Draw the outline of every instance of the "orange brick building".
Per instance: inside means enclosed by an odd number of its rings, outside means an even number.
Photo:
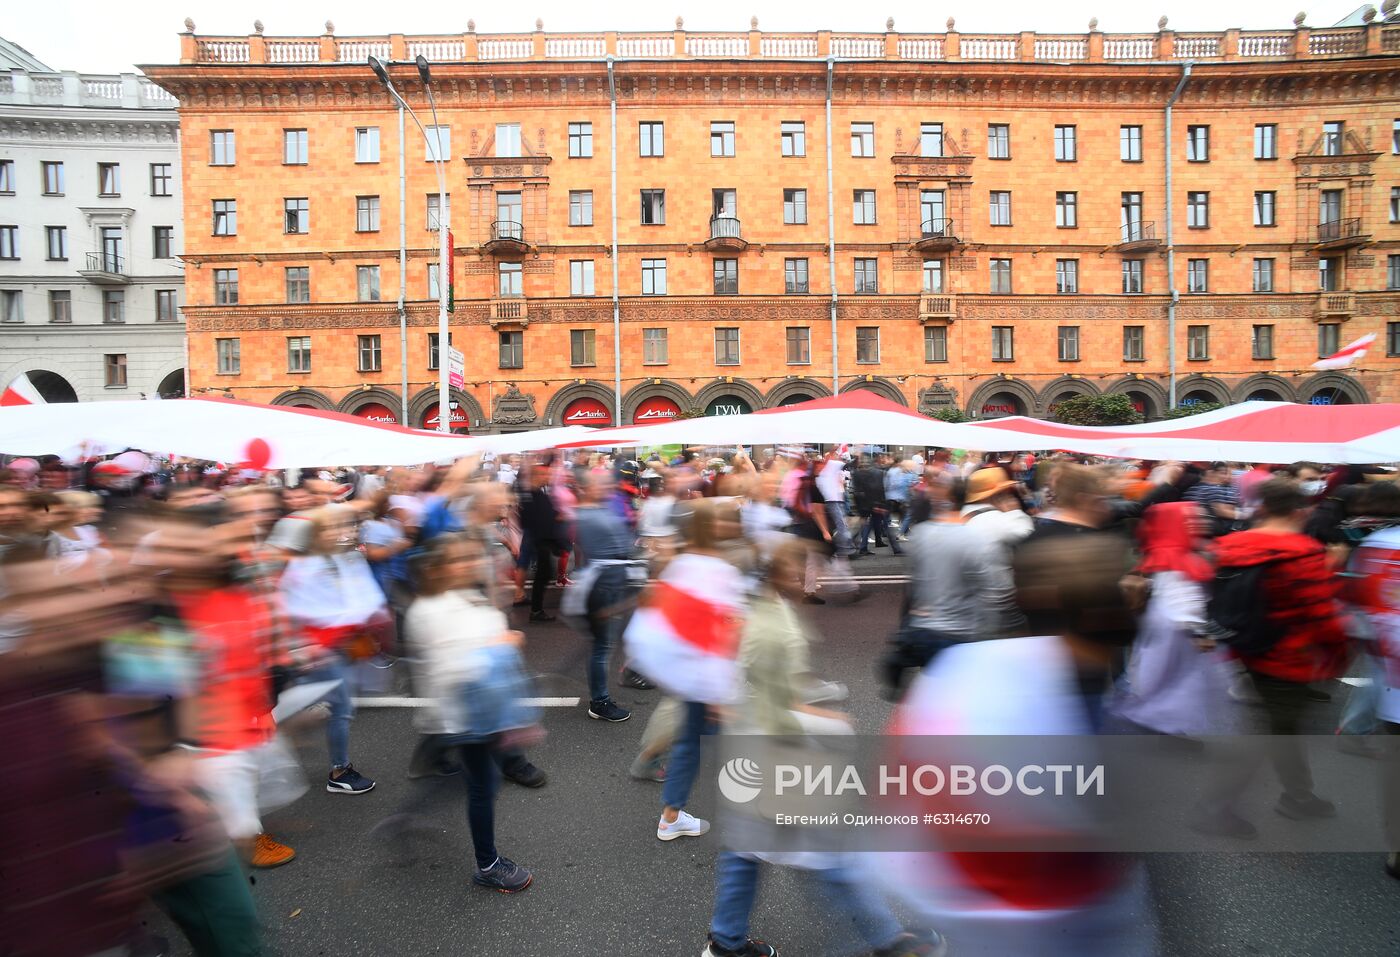
[[[453,394],[456,425],[478,432],[761,408],[861,387],[926,411],[954,405],[974,416],[1048,413],[1061,398],[1084,392],[1126,392],[1151,417],[1178,403],[1273,398],[1313,402],[1400,401],[1400,22],[1341,29],[1138,34],[960,35],[950,19],[946,33],[770,34],[631,33],[352,38],[217,37],[182,34],[180,63],[145,70],[181,101],[190,387],[258,401],[338,410],[436,425],[436,176],[424,135],[409,121],[406,136],[406,364],[399,359],[399,114],[365,60],[380,57],[426,126],[433,122],[412,58],[431,60],[454,241],[452,343],[466,354],[465,388]],[[1369,332],[1379,339],[1357,369],[1314,374],[1314,360]]]

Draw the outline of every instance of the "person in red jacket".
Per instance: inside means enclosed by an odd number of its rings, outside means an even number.
[[[1219,538],[1215,556],[1220,567],[1247,567],[1266,563],[1261,612],[1279,638],[1268,650],[1256,656],[1241,656],[1263,704],[1272,741],[1270,757],[1284,790],[1275,808],[1282,816],[1297,819],[1335,816],[1335,805],[1313,793],[1312,776],[1302,739],[1295,737],[1304,731],[1310,702],[1309,684],[1341,675],[1347,666],[1348,648],[1338,598],[1343,581],[1334,574],[1346,555],[1332,553],[1315,539],[1301,532],[1306,518],[1306,500],[1296,481],[1275,478],[1259,485],[1255,526]],[[1253,826],[1235,816],[1226,804],[1215,821],[1234,825],[1222,830],[1240,837],[1253,837]],[[1254,769],[1251,764],[1234,783],[1242,791]]]

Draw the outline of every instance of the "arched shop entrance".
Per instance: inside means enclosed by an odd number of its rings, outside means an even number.
[[[1028,408],[1020,396],[1015,393],[1007,391],[989,393],[982,402],[980,407],[975,410],[979,418],[986,419],[1025,415],[1028,413]]]
[[[753,407],[745,398],[731,393],[727,393],[716,396],[707,403],[703,410],[705,416],[716,416],[746,414],[753,412]]]
[[[1330,405],[1363,404],[1370,401],[1364,389],[1355,379],[1341,373],[1324,373],[1314,376],[1306,381],[1299,390],[1299,401],[1310,405]]]
[[[460,402],[449,399],[449,415],[448,422],[450,431],[464,434],[470,432],[471,420],[467,411]],[[421,424],[421,428],[431,431],[438,431],[440,427],[439,404],[434,402],[425,410]]]
[[[386,389],[375,387],[355,391],[343,398],[339,405],[339,411],[381,424],[400,424],[401,399],[399,395]]]
[[[184,398],[186,394],[185,370],[181,368],[173,371],[164,377],[158,385],[157,392],[161,399],[171,399]]]
[[[1229,391],[1223,383],[1216,379],[1202,376],[1189,376],[1179,381],[1177,391],[1177,407],[1188,408],[1199,405],[1215,403],[1227,406],[1233,401]]]
[[[391,424],[397,424],[399,418],[391,409],[377,402],[368,402],[355,409],[352,414],[376,423]]]
[[[1041,395],[1041,406],[1047,416],[1052,416],[1060,403],[1068,399],[1084,395],[1098,394],[1098,390],[1095,386],[1081,379],[1063,377],[1052,382],[1043,389]]]
[[[324,394],[316,390],[310,389],[297,389],[280,394],[272,401],[272,405],[304,409],[327,411],[334,411],[336,407],[334,402]]]
[[[769,408],[783,407],[830,396],[830,390],[818,380],[798,377],[792,377],[780,382],[769,391],[764,398],[765,406]]]
[[[794,392],[777,401],[776,407],[786,407],[796,405],[816,399],[816,396]]]
[[[34,370],[27,373],[30,382],[46,403],[74,403],[78,401],[75,389],[62,375],[46,370]]]

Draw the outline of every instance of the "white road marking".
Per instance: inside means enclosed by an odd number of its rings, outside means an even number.
[[[354,703],[357,708],[420,708],[433,705],[433,699],[417,697],[394,696],[354,697]],[[581,697],[541,697],[521,699],[523,704],[546,708],[576,708],[581,702]]]

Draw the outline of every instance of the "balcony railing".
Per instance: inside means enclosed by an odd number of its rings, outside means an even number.
[[[1154,244],[1158,242],[1155,230],[1155,222],[1134,221],[1122,224],[1120,245]]]
[[[510,241],[523,243],[523,224],[512,220],[499,220],[491,223],[491,241]]]
[[[1319,295],[1315,313],[1319,317],[1349,317],[1355,312],[1355,295],[1350,292],[1324,292]]]
[[[741,224],[738,218],[730,216],[712,216],[710,222],[710,239],[741,239]]]
[[[952,320],[956,317],[954,296],[944,294],[935,294],[925,293],[920,297],[919,316],[921,320],[940,319]]]
[[[1315,242],[1320,244],[1337,243],[1344,243],[1362,238],[1361,221],[1359,217],[1334,220],[1318,224],[1315,233]]]
[[[528,311],[527,300],[522,297],[509,297],[490,300],[489,306],[489,323],[494,326],[504,323],[528,324]]]
[[[87,252],[85,256],[85,268],[79,270],[80,274],[90,281],[99,284],[111,284],[118,285],[127,284],[130,280],[127,274],[127,263],[123,257],[111,253],[99,252]]]
[[[951,239],[956,238],[953,229],[953,220],[949,218],[934,219],[926,220],[921,224],[921,239]]]

